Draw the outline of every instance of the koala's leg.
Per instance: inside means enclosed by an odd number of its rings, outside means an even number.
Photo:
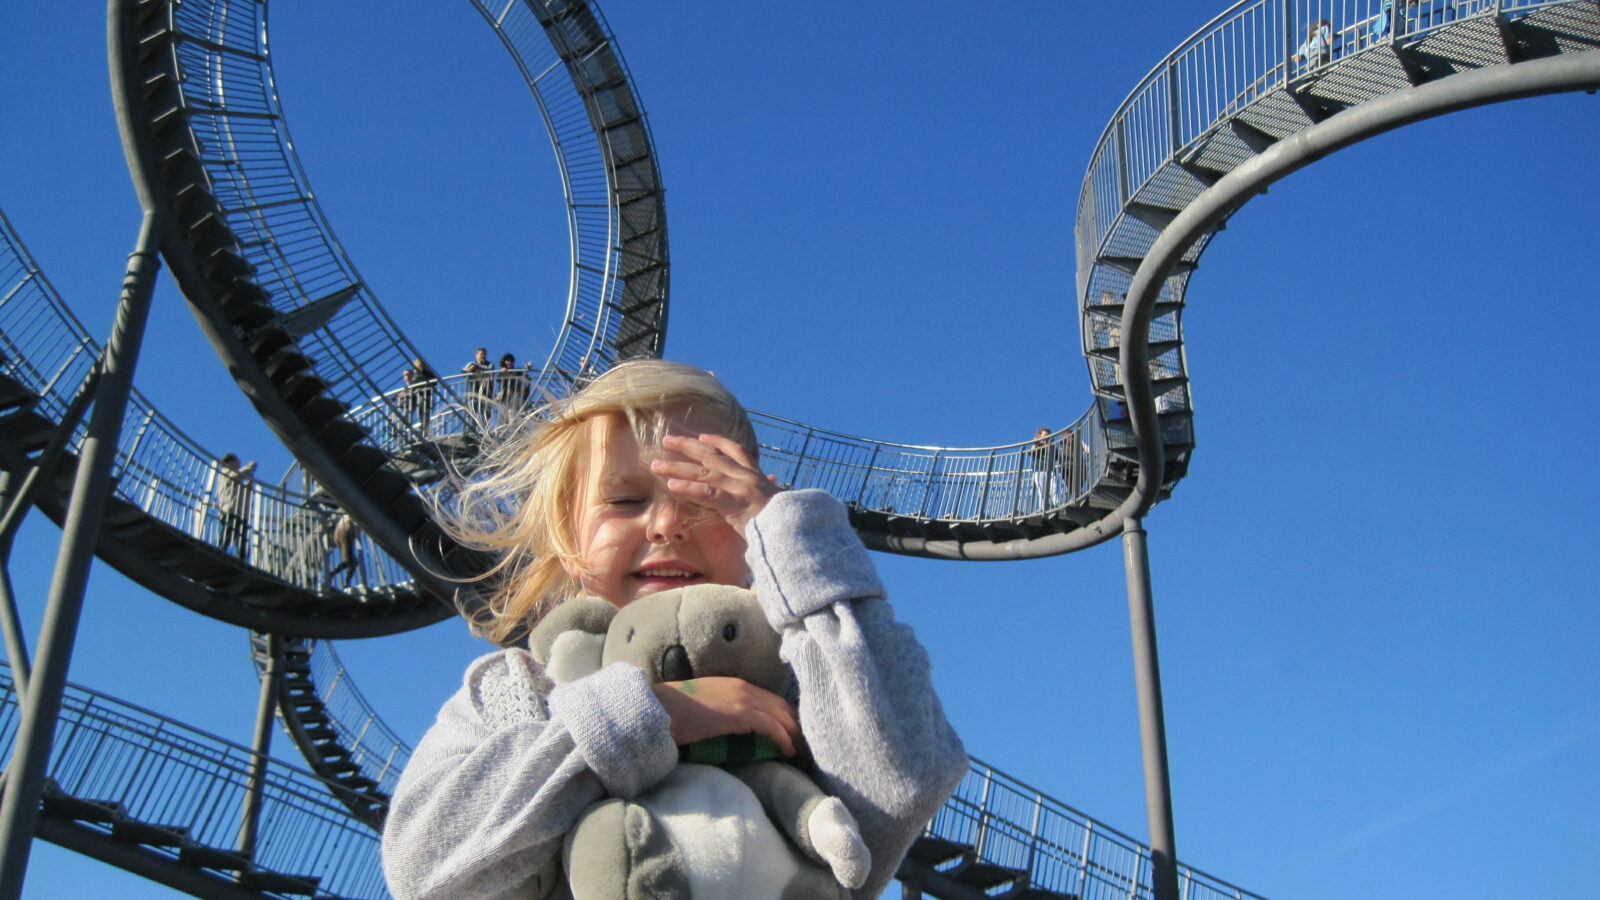
[[[809,859],[829,868],[839,884],[852,889],[864,884],[871,866],[870,853],[860,835],[859,826],[840,800],[825,793],[807,776],[792,765],[778,761],[765,761],[741,768],[734,773],[752,790],[770,819],[786,833]]]
[[[780,900],[850,900],[850,890],[840,884],[828,870],[820,867],[802,867],[784,891]]]
[[[574,900],[651,900],[656,897],[671,900],[690,900],[691,895],[681,856],[665,831],[645,807],[618,799],[610,799],[590,807],[566,836],[563,858]]]

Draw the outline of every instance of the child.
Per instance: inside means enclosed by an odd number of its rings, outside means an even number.
[[[821,788],[840,798],[857,820],[873,860],[866,882],[851,896],[876,898],[892,877],[906,849],[964,774],[967,758],[930,687],[927,657],[907,626],[896,623],[873,568],[840,503],[819,490],[780,492],[759,469],[753,430],[742,407],[711,374],[685,365],[636,360],[609,370],[494,454],[484,477],[464,489],[447,524],[462,540],[499,553],[498,589],[476,620],[479,631],[498,643],[513,639],[558,601],[585,593],[621,606],[648,594],[692,583],[750,584],[781,639],[781,655],[794,671],[799,706],[735,678],[701,678],[687,684],[648,684],[638,668],[618,664],[556,688],[524,649],[505,649],[476,660],[411,759],[394,795],[382,843],[386,876],[397,899],[568,896],[559,871],[562,840],[583,809],[608,796],[631,798],[661,779],[678,761],[677,745],[726,734],[760,732],[790,755],[808,748]]]

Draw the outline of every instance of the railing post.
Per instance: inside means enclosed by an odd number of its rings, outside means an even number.
[[[1283,83],[1287,84],[1293,75],[1294,58],[1296,51],[1293,9],[1293,0],[1281,0],[1282,14],[1283,58]]]
[[[874,444],[873,452],[866,466],[863,476],[862,481],[857,493],[856,502],[865,508],[865,502],[866,492],[876,460],[881,449],[881,445]]]
[[[793,475],[790,482],[793,487],[797,488],[801,487],[801,470],[806,459],[810,443],[814,432],[812,428],[808,427],[799,452],[795,459]]]
[[[922,518],[927,517],[927,510],[929,499],[933,492],[933,487],[942,450],[936,450],[931,459],[927,478],[925,482],[922,496],[917,515]]]
[[[1038,850],[1040,821],[1042,816],[1043,806],[1043,795],[1035,792],[1035,805],[1030,825],[1028,854],[1026,863],[1026,867],[1030,884],[1034,881],[1034,866]]]
[[[987,460],[983,483],[978,502],[978,519],[988,519],[987,512],[987,501],[993,476],[995,450],[990,450]]]
[[[1093,835],[1094,820],[1086,820],[1083,848],[1080,859],[1080,879],[1076,895],[1081,898],[1087,895],[1087,880]]]
[[[974,851],[979,859],[983,858],[990,814],[989,807],[989,802],[993,779],[993,769],[986,766],[984,783],[979,806],[979,818],[977,832],[974,843]]]
[[[1180,96],[1178,88],[1176,58],[1170,58],[1166,67],[1166,74],[1168,85],[1170,148],[1171,155],[1176,156],[1182,145],[1181,134]]]
[[[20,898],[37,823],[49,757],[101,521],[123,419],[146,325],[159,259],[156,215],[145,213],[136,249],[130,256],[87,435],[83,443],[41,631],[38,654],[18,730],[4,798],[0,802],[0,900]]]
[[[1125,207],[1130,199],[1131,195],[1130,174],[1126,132],[1126,116],[1119,116],[1116,123],[1117,163],[1118,167],[1118,185],[1119,207]]]

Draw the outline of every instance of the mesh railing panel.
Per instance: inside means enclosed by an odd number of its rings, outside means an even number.
[[[61,792],[82,799],[121,804],[130,819],[150,824],[186,828],[192,844],[228,850],[239,845],[246,792],[258,757],[249,749],[99,693],[69,685],[65,693],[47,774]],[[264,787],[254,859],[258,867],[285,874],[320,877],[319,894],[348,898],[388,898],[379,864],[378,835],[354,819],[331,796],[335,786],[302,769],[269,759],[261,769]],[[0,669],[0,756],[10,760],[21,713],[8,666]],[[150,852],[177,858],[179,848],[150,848]]]
[[[9,222],[0,213],[0,350],[5,356],[0,369],[39,397],[35,410],[53,421],[59,421],[98,355],[99,348],[38,268]],[[178,532],[220,547],[227,524],[219,490],[220,468],[218,458],[199,447],[138,392],[133,391],[112,474],[115,495]],[[239,509],[246,523],[242,562],[297,587],[313,591],[325,590],[334,508],[321,499],[253,481]],[[360,546],[373,571],[373,584],[398,585],[412,581],[409,573],[363,535]],[[80,422],[68,448],[76,452],[87,435],[87,422]]]
[[[1088,900],[1135,900],[1152,896],[1149,848],[1134,839],[974,759],[967,775],[928,827],[927,834],[970,846],[986,861],[1031,872],[1033,885]],[[1220,900],[1224,898],[1262,900],[1258,895],[1179,863],[1180,895],[1188,900]]]
[[[330,724],[338,736],[337,743],[351,753],[350,760],[360,767],[361,774],[377,782],[377,791],[392,796],[400,774],[409,760],[412,748],[386,724],[365,698],[338,657],[330,641],[311,641],[310,667],[317,694],[330,717]]]

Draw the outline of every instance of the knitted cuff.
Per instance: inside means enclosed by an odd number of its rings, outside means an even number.
[[[754,588],[770,622],[779,628],[839,601],[885,594],[864,546],[850,526],[844,505],[822,490],[808,489],[780,493],[772,498],[764,510],[746,527],[747,561],[754,576]]]
[[[670,718],[653,693],[641,668],[618,662],[588,676],[556,687],[548,699],[553,718],[562,723],[573,739],[578,752],[612,797],[632,798],[666,775],[678,761],[678,751],[671,738]]]

